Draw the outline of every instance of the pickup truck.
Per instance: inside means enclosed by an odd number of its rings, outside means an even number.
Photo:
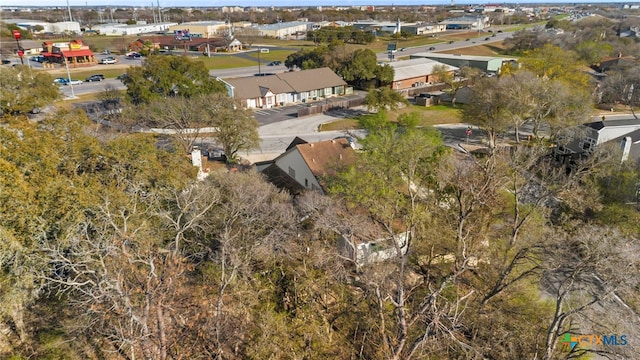
[[[107,57],[109,58],[105,58],[100,61],[101,64],[116,64],[117,62],[117,60],[116,59],[112,57]]]

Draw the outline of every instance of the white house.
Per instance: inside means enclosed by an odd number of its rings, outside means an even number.
[[[614,120],[607,120],[603,116],[603,120],[584,124],[577,127],[567,143],[558,145],[555,150],[556,159],[567,163],[576,157],[593,154],[597,147],[607,143],[617,146],[622,150],[621,161],[625,161],[629,159],[640,159],[640,120],[634,118]]]
[[[264,174],[273,183],[277,186],[286,189],[292,193],[299,193],[305,190],[312,190],[325,194],[324,177],[334,175],[339,168],[353,164],[355,160],[355,151],[349,141],[343,138],[310,143],[296,137],[283,153],[271,161],[256,164],[256,170]]]

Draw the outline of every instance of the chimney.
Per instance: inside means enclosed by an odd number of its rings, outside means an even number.
[[[191,153],[192,165],[199,168],[201,171],[202,169],[202,162],[201,153],[200,149],[196,146],[194,146],[192,151]]]

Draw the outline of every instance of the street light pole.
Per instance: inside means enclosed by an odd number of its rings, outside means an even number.
[[[258,50],[258,74],[261,74],[261,55],[260,55],[262,50],[260,47]]]
[[[73,84],[71,83],[71,79],[70,72],[68,64],[67,58],[65,55],[65,64],[68,77],[68,85],[70,86],[71,92],[71,97],[68,98],[71,99],[75,99],[76,97],[74,93]],[[63,55],[64,57],[64,54]]]

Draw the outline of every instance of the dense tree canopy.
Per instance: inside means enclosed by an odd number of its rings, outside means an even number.
[[[53,78],[48,73],[40,71],[33,71],[29,68],[25,66],[9,67],[3,65],[0,69],[0,111],[2,115],[10,114],[13,115],[25,114],[37,108],[43,107],[59,97],[59,89],[53,82]]]
[[[391,66],[378,64],[376,55],[371,49],[358,49],[354,51],[349,51],[343,46],[337,45],[328,47],[321,46],[310,49],[304,49],[289,55],[285,61],[285,65],[291,69],[295,67],[302,69],[310,69],[322,67],[328,67],[344,78],[344,80],[353,85],[360,88],[367,89],[382,84],[388,84],[392,82],[394,74]]]
[[[127,94],[132,103],[137,104],[148,103],[155,99],[161,99],[174,96],[188,98],[197,95],[224,91],[224,85],[210,76],[203,62],[194,60],[187,57],[151,55],[144,60],[142,66],[129,68],[123,83],[127,86]]]

